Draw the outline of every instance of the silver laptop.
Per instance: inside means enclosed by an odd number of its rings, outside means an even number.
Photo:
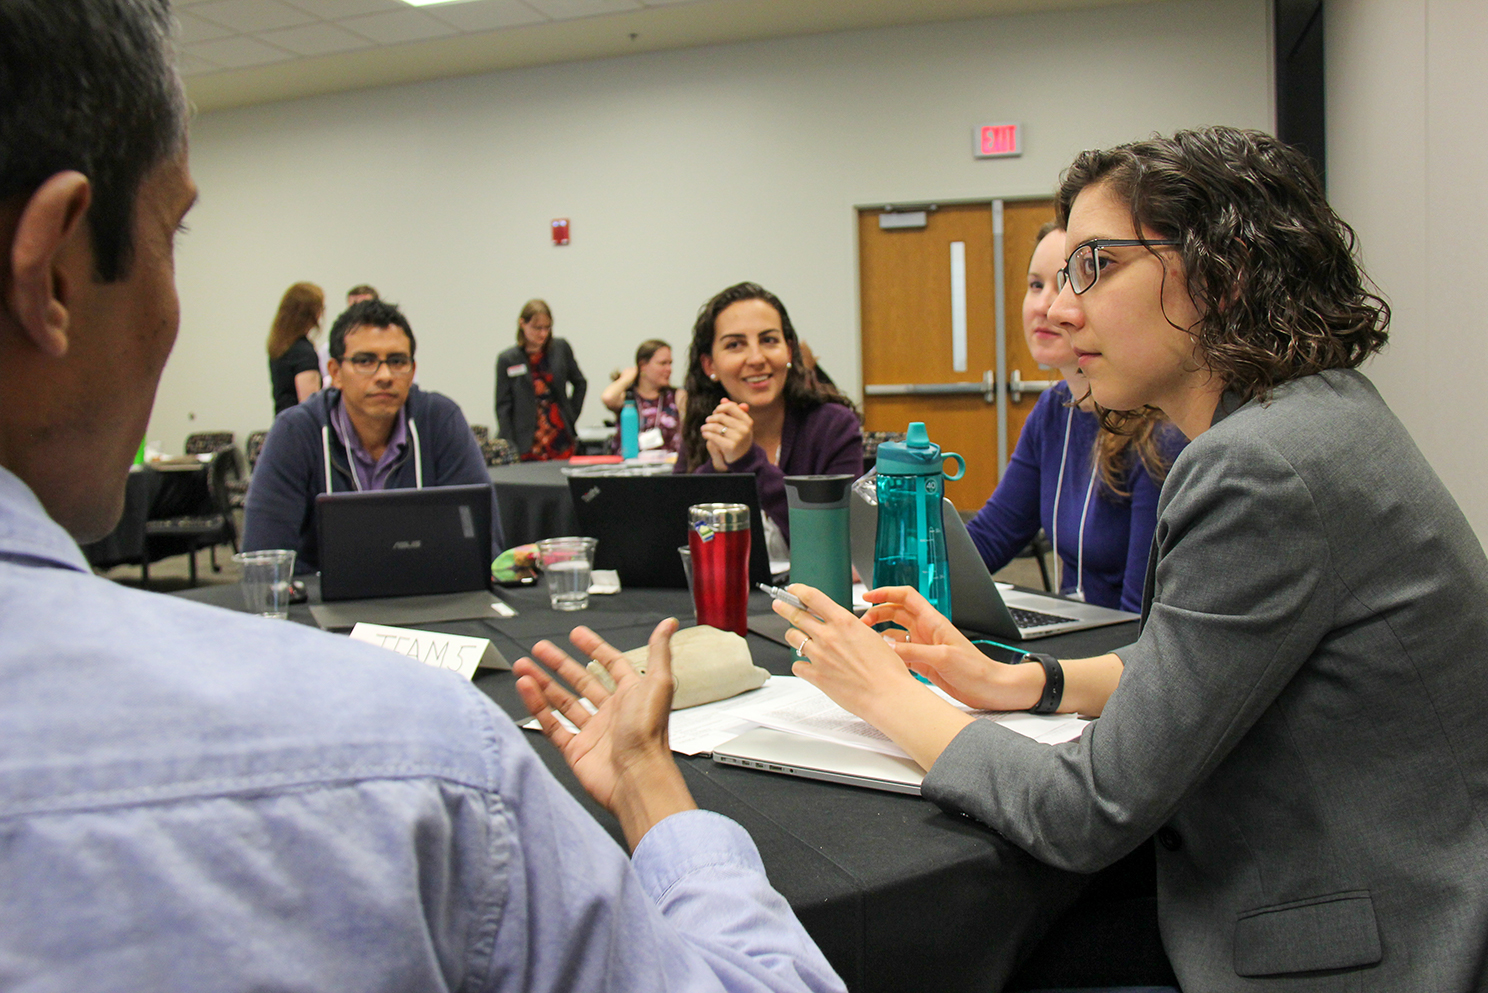
[[[1002,638],[1026,641],[1074,631],[1138,620],[1139,614],[1021,590],[999,590],[956,509],[948,499],[943,499],[943,525],[946,539],[951,590],[951,620],[958,628]],[[853,564],[865,579],[872,576],[878,511],[854,492],[849,508]]]
[[[762,727],[757,727],[715,748],[711,757],[717,763],[905,794],[920,795],[924,771],[910,759],[887,755],[846,745]]]

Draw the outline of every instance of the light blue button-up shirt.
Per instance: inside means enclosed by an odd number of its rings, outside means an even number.
[[[841,990],[842,985],[766,877],[751,840],[735,823],[707,811],[677,814],[654,827],[629,859],[545,769],[513,723],[465,680],[345,638],[122,587],[92,575],[79,550],[18,478],[0,469],[0,988],[8,991],[449,990]]]

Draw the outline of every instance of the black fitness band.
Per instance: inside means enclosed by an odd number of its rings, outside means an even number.
[[[1045,673],[1046,682],[1040,701],[1029,710],[1032,714],[1049,714],[1057,712],[1061,702],[1064,689],[1064,674],[1059,660],[1050,655],[1041,653],[1027,653],[1025,661],[1041,663]]]

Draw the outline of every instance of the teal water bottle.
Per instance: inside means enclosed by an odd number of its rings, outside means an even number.
[[[790,578],[792,583],[802,583],[821,590],[846,609],[852,609],[852,575],[849,511],[849,497],[854,476],[847,474],[784,476],[789,512],[791,565]]]
[[[963,457],[955,453],[942,453],[939,446],[929,441],[923,422],[911,422],[904,442],[884,442],[877,447],[876,488],[878,507],[873,586],[911,586],[918,590],[941,614],[950,617],[951,603],[947,555],[942,517],[943,479],[959,480],[966,470]],[[943,466],[945,459],[955,459],[959,466],[955,476],[946,476]]]
[[[636,458],[639,454],[639,416],[634,400],[627,400],[620,412],[619,419],[621,446],[621,453],[624,458]]]

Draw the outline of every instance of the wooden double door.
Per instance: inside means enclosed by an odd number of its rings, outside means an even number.
[[[924,421],[931,440],[967,459],[964,479],[947,485],[947,494],[960,511],[976,510],[993,491],[1026,419],[1043,388],[1059,380],[1058,372],[1033,363],[1022,333],[1021,308],[1027,285],[1027,268],[1039,227],[1054,216],[1051,199],[930,205],[908,209],[860,208],[858,220],[861,338],[865,431],[904,431],[910,421]]]

